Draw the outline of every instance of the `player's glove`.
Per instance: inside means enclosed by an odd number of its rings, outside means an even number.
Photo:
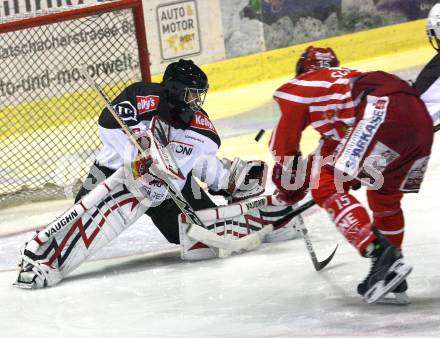
[[[146,158],[141,156],[142,155],[138,155],[135,160],[132,164],[132,171],[134,178],[137,178],[142,177],[149,172],[149,169],[152,163],[152,161],[151,157]]]
[[[209,193],[213,195],[222,195],[228,202],[232,203],[260,195],[265,191],[265,187],[267,172],[267,164],[263,161],[260,160],[246,161],[237,158],[232,162],[230,164],[231,168],[231,172],[227,186],[227,188],[215,191],[209,188]]]
[[[295,204],[304,198],[308,192],[309,184],[309,175],[307,175],[305,166],[299,165],[297,164],[302,160],[301,153],[299,153],[294,156],[290,165],[288,165],[288,169],[283,168],[282,164],[276,163],[274,166],[272,174],[272,180],[277,188],[277,192],[276,196],[278,200],[287,204]]]

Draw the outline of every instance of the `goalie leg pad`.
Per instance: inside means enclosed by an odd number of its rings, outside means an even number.
[[[20,272],[17,278],[17,281],[13,283],[13,285],[21,288],[30,289],[42,288],[50,285],[54,285],[61,281],[63,277],[59,270],[41,262],[32,260],[29,256],[29,253],[25,254],[25,250],[23,247],[21,256],[21,260],[19,264]]]
[[[227,257],[234,253],[253,250],[262,244],[262,242],[274,242],[292,239],[300,236],[297,230],[302,225],[302,217],[298,216],[288,221],[274,229],[272,223],[283,217],[288,213],[292,211],[293,206],[265,206],[260,208],[248,209],[245,213],[230,217],[219,218],[219,215],[228,214],[222,207],[205,209],[197,212],[204,220],[205,229],[199,226],[189,224],[186,217],[182,213],[179,217],[179,230],[181,250],[181,258],[184,260],[201,260],[219,257]],[[232,213],[237,205],[242,211],[244,207],[237,204],[231,204],[225,207]],[[212,218],[213,214],[218,216]]]
[[[25,246],[21,253],[19,260],[20,271],[15,286],[26,288],[40,288],[54,285],[60,281],[90,256],[94,254],[132,224],[144,213],[148,206],[142,203],[121,183],[117,183],[113,176],[106,180],[98,187],[44,229],[36,234]],[[100,193],[102,186],[107,190],[105,194]],[[93,199],[97,200],[95,206],[91,206]],[[114,175],[119,175],[117,171]]]
[[[218,253],[219,252],[205,244],[200,241],[193,239],[188,236],[188,232],[190,225],[185,222],[181,222],[181,217],[179,217],[179,230],[181,253],[181,259],[191,261],[205,260],[219,257]]]
[[[219,257],[226,257],[239,252],[250,251],[261,245],[264,237],[274,229],[269,222],[247,214],[235,217],[215,220],[216,221],[204,221],[205,228],[195,225],[189,224],[185,216],[181,214],[179,220],[181,251],[181,258],[185,260],[200,260]]]
[[[298,215],[282,224],[266,235],[264,241],[270,243],[284,241],[293,239],[301,237],[297,230],[303,221],[302,216]],[[291,206],[266,206],[263,210],[263,208],[258,211],[261,218],[271,223],[275,222],[294,210],[296,205]]]

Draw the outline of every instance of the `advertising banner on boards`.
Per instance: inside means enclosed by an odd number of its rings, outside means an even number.
[[[54,1],[50,0],[2,0],[0,3],[0,22],[10,21],[14,16],[32,16],[37,13],[42,12],[57,10],[66,10],[80,6],[96,5],[95,4],[104,2],[107,0],[58,0]]]
[[[150,69],[152,74],[162,73],[168,64],[181,58],[191,59],[198,64],[212,63],[225,59],[224,40],[221,13],[221,6],[222,0],[143,0],[144,15],[146,24],[147,40],[150,56]]]
[[[226,58],[248,55],[258,52],[276,49],[302,43],[371,29],[380,27],[419,19],[426,18],[430,10],[437,0],[319,0],[312,1],[307,0],[222,0],[222,16],[225,40]],[[262,41],[257,46],[256,41]],[[260,29],[255,29],[259,25]]]
[[[194,0],[189,0],[176,3],[162,5],[157,7],[157,22],[160,38],[161,54],[163,60],[167,60],[197,54],[201,52],[201,43],[197,7],[197,2]]]

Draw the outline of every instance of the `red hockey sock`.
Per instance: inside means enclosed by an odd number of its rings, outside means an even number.
[[[367,194],[370,207],[373,212],[373,225],[377,227],[380,231],[391,244],[397,248],[401,248],[404,235],[404,217],[403,212],[400,206],[400,202],[403,196],[402,192],[390,193],[385,193],[378,191],[374,191],[368,190]]]
[[[393,212],[383,213],[374,213],[374,224],[391,244],[397,248],[401,248],[402,243],[404,235],[404,220],[403,213],[401,209]]]
[[[362,254],[370,243],[376,238],[371,229],[371,222],[368,213],[355,197],[347,193],[335,193],[323,203],[323,206],[328,213],[339,230],[350,243],[356,247],[361,254]]]

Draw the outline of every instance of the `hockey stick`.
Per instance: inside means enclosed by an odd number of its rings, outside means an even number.
[[[336,252],[338,245],[334,249],[330,256],[329,256],[324,260],[320,262],[317,258],[316,254],[313,247],[310,237],[309,237],[307,228],[305,226],[304,221],[300,218],[300,228],[296,227],[301,234],[304,240],[307,249],[309,253],[316,271],[319,271],[329,264]],[[276,228],[286,222],[301,214],[303,212],[309,209],[317,203],[313,200],[310,200],[297,208],[285,216],[281,219],[274,222],[273,226]]]
[[[304,240],[307,249],[309,253],[316,271],[319,271],[329,264],[336,252],[338,247],[338,243],[332,253],[324,260],[320,262],[317,258],[315,251],[314,251],[312,243],[310,237],[309,237],[307,228],[305,226],[304,222],[301,217],[300,222],[299,222],[301,226],[300,226],[299,230]]]
[[[201,242],[210,246],[220,249],[232,252],[249,251],[254,249],[260,246],[265,236],[273,230],[273,225],[267,225],[260,230],[235,240],[231,239],[224,238],[214,233],[199,226],[195,227],[191,225],[187,233],[189,237],[193,239]]]
[[[312,199],[307,202],[306,202],[294,210],[285,215],[284,217],[278,220],[273,223],[275,229],[276,228],[280,226],[284,223],[297,216],[309,209],[317,203]]]
[[[316,254],[313,248],[312,242],[308,234],[308,231],[302,218],[302,216],[299,220],[300,227],[297,227],[297,231],[299,231],[305,243],[307,249],[311,258],[316,271],[319,271],[329,264],[336,252],[338,245],[336,246],[331,255],[321,262],[317,258]],[[310,200],[297,208],[283,217],[283,218],[278,220],[273,223],[273,228],[275,229],[281,226],[287,222],[298,216],[303,212],[307,210],[317,203],[313,200]],[[259,142],[265,131],[262,128],[255,137],[255,141]]]
[[[434,133],[438,131],[439,129],[440,131],[440,123],[434,126]]]

